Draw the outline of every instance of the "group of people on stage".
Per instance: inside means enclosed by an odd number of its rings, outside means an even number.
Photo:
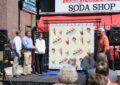
[[[33,41],[31,37],[31,31],[30,30],[26,31],[25,35],[22,39],[21,36],[21,31],[16,31],[16,35],[14,39],[13,40],[12,45],[12,49],[14,54],[13,63],[13,69],[12,73],[13,71],[13,76],[15,77],[19,77],[19,75],[17,71],[20,69],[17,69],[17,68],[19,64],[19,59],[20,59],[22,55],[21,53],[23,53],[23,59],[24,57],[23,66],[23,75],[26,75],[31,74],[32,70],[32,65],[31,67],[32,63],[32,52],[36,53],[35,54],[35,61],[36,59],[35,63],[36,61],[35,66],[35,71],[39,73],[42,73],[43,69],[44,61],[44,56],[46,48],[45,44],[45,40],[43,38],[43,33],[40,33],[39,38],[35,40],[35,45],[33,45]]]

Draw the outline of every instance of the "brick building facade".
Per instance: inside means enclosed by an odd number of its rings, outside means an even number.
[[[25,31],[28,27],[32,27],[30,29],[34,26],[35,26],[35,15],[33,15],[22,10],[21,9],[19,14],[19,12],[18,1],[20,0],[0,0],[0,29],[4,29],[8,30],[8,36],[11,40],[13,39],[15,35],[15,31],[19,29],[19,26],[21,31],[22,29],[22,36],[24,36]],[[19,21],[20,18],[20,23]]]
[[[10,39],[11,43],[12,41],[15,36],[15,34],[16,30],[20,29],[22,32],[22,36],[24,36],[25,32],[25,30],[30,29],[32,29],[33,26],[35,26],[35,15],[28,13],[22,10],[19,10],[19,5],[18,1],[20,0],[0,0],[0,30],[4,29],[8,31],[8,38]],[[0,61],[2,57],[2,52],[0,52]]]

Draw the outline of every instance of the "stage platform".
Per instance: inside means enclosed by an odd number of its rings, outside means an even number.
[[[30,75],[25,76],[21,76],[18,78],[8,77],[7,79],[3,81],[3,85],[52,85],[57,82],[58,82],[58,76],[52,76],[54,75],[50,76],[51,75],[47,76],[42,76],[38,74],[32,74]],[[77,81],[76,82],[77,85],[86,85],[86,83],[87,79],[85,74],[81,73],[78,72],[78,74],[79,76]]]

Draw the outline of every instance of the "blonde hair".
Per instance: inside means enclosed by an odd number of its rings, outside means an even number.
[[[58,78],[61,83],[68,84],[74,84],[77,79],[78,79],[78,75],[75,67],[73,66],[68,66],[66,67],[67,66],[63,67],[64,68],[60,69],[60,74]]]

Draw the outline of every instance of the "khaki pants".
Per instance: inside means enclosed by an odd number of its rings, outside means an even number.
[[[26,51],[28,52],[24,52],[24,61],[23,70],[23,74],[27,75],[25,74],[31,74],[32,70],[31,64],[32,62],[31,58],[32,60],[32,52],[30,51]]]

